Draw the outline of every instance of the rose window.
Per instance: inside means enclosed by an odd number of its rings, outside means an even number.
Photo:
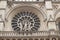
[[[36,13],[28,12],[19,12],[21,13],[16,13],[18,14],[14,16],[12,20],[12,24],[11,22],[12,28],[16,31],[20,31],[18,32],[23,31],[37,31],[40,26],[40,21],[38,16],[36,15],[34,14]]]

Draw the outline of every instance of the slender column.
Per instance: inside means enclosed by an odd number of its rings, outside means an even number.
[[[26,39],[29,40],[29,38]]]
[[[6,40],[5,37],[4,40]]]
[[[58,40],[58,38],[55,39]]]
[[[52,38],[49,39],[52,40]]]
[[[11,40],[10,38],[9,40]]]

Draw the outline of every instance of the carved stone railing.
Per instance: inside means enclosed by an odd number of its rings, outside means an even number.
[[[52,0],[52,2],[60,2],[60,0]]]
[[[26,2],[32,2],[36,1],[37,3],[37,1],[41,2],[45,0],[9,0],[11,1],[15,1]]]
[[[9,0],[7,1],[18,2],[39,2],[50,1],[48,0]],[[53,2],[60,2],[60,0],[50,0]]]
[[[11,31],[1,31],[0,33],[0,37],[5,36],[3,37],[7,36],[5,37],[11,36],[15,36],[19,37],[20,35],[20,37],[27,36],[60,36],[60,32],[58,31],[44,31],[32,32],[21,32],[19,33]]]

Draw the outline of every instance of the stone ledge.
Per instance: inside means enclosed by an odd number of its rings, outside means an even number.
[[[19,37],[28,36],[60,36],[60,32],[58,31],[44,31],[32,32],[32,33],[31,35],[29,31],[27,36],[27,33],[26,32],[22,33],[22,31],[20,34],[16,32],[10,31],[0,31],[0,37],[4,36],[8,37],[11,36],[9,37],[13,36],[17,36],[15,37],[21,36]]]

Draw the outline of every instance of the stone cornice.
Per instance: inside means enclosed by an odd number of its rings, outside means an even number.
[[[32,36],[40,36],[38,37],[42,36],[40,37],[45,36],[58,36],[59,38],[60,34],[60,31],[43,31],[31,32],[22,32],[18,33],[13,31],[0,31],[0,38],[1,36],[4,37],[2,36],[7,37],[12,37],[10,36],[14,37],[12,36],[17,37],[22,37],[27,36],[25,37]]]
[[[1,1],[9,1],[7,0],[0,0]]]

